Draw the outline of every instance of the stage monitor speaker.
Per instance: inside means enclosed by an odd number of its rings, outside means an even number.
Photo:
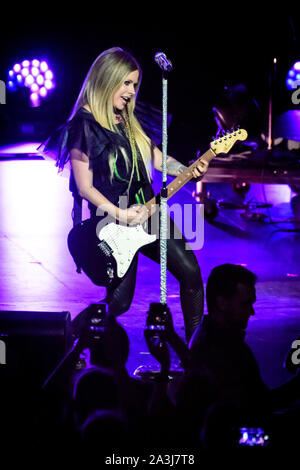
[[[1,379],[30,382],[34,386],[40,386],[72,346],[72,337],[71,318],[69,312],[46,312],[24,311],[0,311],[0,369]]]

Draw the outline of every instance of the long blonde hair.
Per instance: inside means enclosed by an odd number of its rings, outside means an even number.
[[[132,72],[138,70],[139,72],[139,79],[136,91],[137,94],[141,81],[142,73],[140,66],[130,53],[118,47],[114,47],[104,51],[98,56],[92,65],[85,79],[78,97],[69,119],[70,120],[79,109],[85,105],[88,105],[95,119],[103,127],[114,132],[121,133],[115,123],[114,118],[113,96],[123,83],[126,77]],[[134,142],[137,146],[144,162],[148,177],[150,181],[151,141],[142,128],[134,114],[135,102],[136,94],[127,105],[123,115],[129,137],[131,149]],[[110,155],[109,162],[112,180],[114,172],[114,167],[113,162],[117,155]],[[129,157],[122,148],[122,152],[127,168],[129,167]]]

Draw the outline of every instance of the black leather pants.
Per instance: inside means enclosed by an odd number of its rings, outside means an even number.
[[[186,249],[186,240],[175,225],[172,219],[169,219],[170,223],[170,237],[167,244],[167,268],[180,283],[180,291],[181,305],[184,318],[185,332],[187,342],[195,329],[200,323],[203,314],[204,304],[204,291],[200,268],[195,255],[191,249]],[[138,253],[134,259],[129,269],[118,286],[112,290],[108,289],[105,301],[108,303],[109,311],[117,316],[127,311],[131,304],[134,294],[138,261]],[[160,262],[160,253],[159,240],[141,248],[139,251],[144,255],[158,263]],[[149,291],[149,299],[152,294]]]

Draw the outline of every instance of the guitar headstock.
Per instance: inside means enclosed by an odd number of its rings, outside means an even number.
[[[215,154],[224,153],[228,153],[229,151],[237,141],[243,141],[247,139],[248,135],[246,130],[242,129],[238,129],[238,130],[228,133],[225,134],[219,138],[211,142],[210,146],[213,151]]]

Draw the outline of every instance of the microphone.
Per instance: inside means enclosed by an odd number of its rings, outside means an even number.
[[[172,63],[167,59],[166,55],[162,52],[157,52],[154,57],[154,58],[156,62],[163,71],[168,72],[172,71],[173,69]]]

